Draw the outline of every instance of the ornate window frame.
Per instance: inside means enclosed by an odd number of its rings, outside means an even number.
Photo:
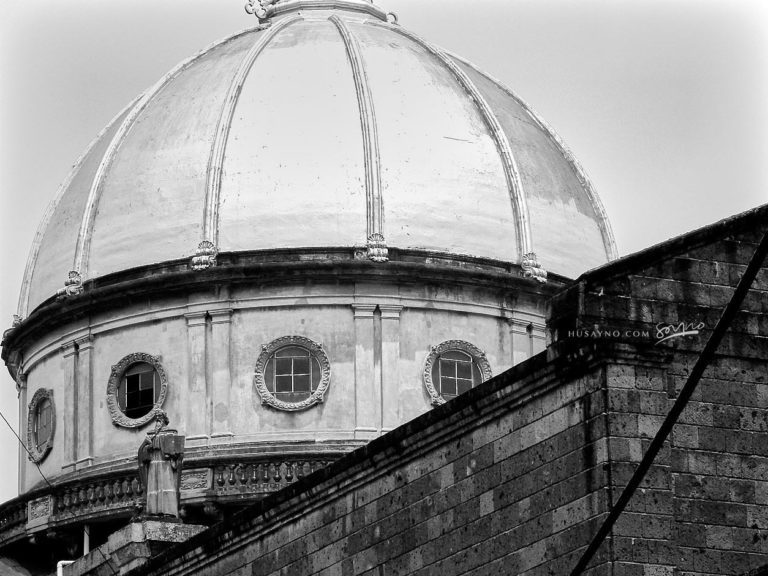
[[[161,363],[161,357],[139,352],[127,355],[111,368],[111,372],[107,387],[107,406],[111,419],[116,426],[131,428],[139,428],[154,420],[156,412],[161,409],[167,394],[168,379],[165,371]],[[118,391],[120,383],[127,369],[136,363],[146,363],[153,366],[160,380],[160,392],[152,410],[140,418],[130,418],[119,408],[118,399]]]
[[[27,439],[28,459],[34,463],[38,463],[45,459],[52,448],[56,429],[56,412],[52,389],[39,388],[34,394],[28,406],[27,429]],[[42,446],[38,448],[35,436],[34,427],[37,409],[44,400],[48,400],[51,406],[52,413],[51,424],[51,432],[49,437]]]
[[[458,350],[469,354],[479,369],[482,377],[482,383],[493,377],[491,367],[487,359],[485,352],[468,342],[461,340],[447,340],[438,345],[432,347],[426,357],[422,376],[424,385],[433,405],[437,406],[445,403],[446,401],[438,391],[432,378],[433,365],[442,353],[452,350]]]
[[[330,362],[321,344],[302,336],[285,336],[273,340],[268,344],[262,346],[262,350],[256,362],[254,378],[254,387],[263,404],[283,411],[297,411],[304,410],[324,401],[324,396],[330,384],[331,372]],[[264,375],[268,360],[277,350],[287,346],[299,346],[308,350],[311,356],[317,360],[321,371],[320,381],[315,391],[311,393],[309,397],[300,402],[287,402],[277,399],[267,388]]]

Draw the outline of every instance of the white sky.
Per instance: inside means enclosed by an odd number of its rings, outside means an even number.
[[[756,0],[377,0],[379,5],[398,14],[401,25],[470,60],[512,88],[553,126],[583,164],[608,212],[621,254],[626,254],[768,201],[768,2]],[[120,109],[177,63],[211,42],[257,23],[242,10],[243,0],[4,0],[0,30],[0,253],[0,329],[10,326],[29,248],[44,209],[87,144]],[[0,476],[0,503],[16,495],[16,439],[1,421],[0,437],[5,473]],[[5,371],[0,376],[0,410],[16,426],[18,409],[14,384]]]

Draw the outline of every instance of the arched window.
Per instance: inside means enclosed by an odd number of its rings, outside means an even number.
[[[299,336],[287,336],[279,338],[264,346],[256,364],[255,375],[255,388],[263,403],[275,408],[292,411],[304,409],[321,402],[330,381],[330,363],[321,345],[307,338]]]
[[[28,406],[27,427],[27,447],[29,451],[29,459],[34,462],[39,462],[43,460],[52,448],[55,431],[55,406],[53,400],[53,391],[48,389],[38,389],[33,396]]]
[[[125,427],[133,428],[142,426],[152,420],[156,409],[161,409],[167,392],[167,377],[158,357],[143,353],[134,353],[126,356],[117,364],[113,366],[107,388],[107,403],[109,412],[114,424]]]
[[[433,404],[438,405],[463,393],[491,377],[491,369],[484,352],[468,342],[457,340],[450,340],[432,348],[426,359],[423,375],[424,384]]]

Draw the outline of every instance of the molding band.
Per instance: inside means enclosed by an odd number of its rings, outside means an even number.
[[[359,110],[364,152],[365,180],[367,207],[366,211],[367,225],[366,238],[368,249],[367,257],[376,262],[383,262],[389,259],[383,229],[383,205],[381,191],[381,167],[377,124],[372,94],[358,40],[339,16],[333,14],[329,19],[336,27],[343,41],[352,71]]]

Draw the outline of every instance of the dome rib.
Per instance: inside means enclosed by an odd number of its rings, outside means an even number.
[[[519,250],[518,259],[522,263],[524,255],[534,252],[531,239],[530,220],[526,199],[519,171],[507,138],[495,114],[472,81],[444,52],[411,32],[397,26],[368,20],[365,24],[386,28],[408,38],[422,46],[448,68],[464,89],[469,94],[487,125],[501,159],[507,184],[513,211],[516,221],[517,245]]]
[[[41,245],[51,219],[57,208],[62,198],[80,169],[85,159],[101,139],[117,121],[123,115],[136,104],[141,96],[137,96],[117,114],[109,122],[88,145],[85,150],[75,162],[64,181],[60,185],[54,198],[48,205],[36,232],[30,251],[24,273],[17,310],[17,314],[21,319],[25,318],[28,312],[29,299],[31,283]]]
[[[79,231],[73,264],[73,271],[70,276],[75,273],[80,283],[86,277],[95,216],[106,175],[119,149],[135,122],[153,98],[179,74],[198,59],[213,49],[253,30],[249,28],[235,34],[214,42],[191,57],[179,63],[148,90],[138,98],[111,141],[100,163],[90,189]]]
[[[205,201],[203,211],[203,237],[192,260],[194,269],[206,268],[212,265],[219,245],[219,204],[221,197],[221,176],[224,165],[224,155],[227,149],[227,142],[236,106],[243,88],[243,84],[254,63],[264,49],[280,31],[295,23],[303,20],[302,16],[292,16],[270,26],[245,55],[230,84],[222,107],[206,169]]]
[[[451,52],[446,52],[449,56],[465,64],[480,74],[496,84],[511,97],[516,100],[534,122],[560,150],[563,156],[573,169],[579,181],[586,193],[599,219],[598,223],[603,239],[608,259],[613,260],[618,258],[618,252],[613,232],[604,207],[590,180],[581,164],[567,145],[552,127],[521,98],[512,90],[502,82],[480,69],[471,62]]]
[[[372,94],[358,40],[339,16],[333,15],[329,19],[336,27],[344,43],[353,76],[358,104],[362,134],[364,152],[365,182],[367,206],[366,211],[366,239],[369,249],[369,257],[378,261],[386,260],[386,247],[383,226],[383,203],[381,189],[381,165],[377,124]],[[375,253],[376,249],[382,253]]]

